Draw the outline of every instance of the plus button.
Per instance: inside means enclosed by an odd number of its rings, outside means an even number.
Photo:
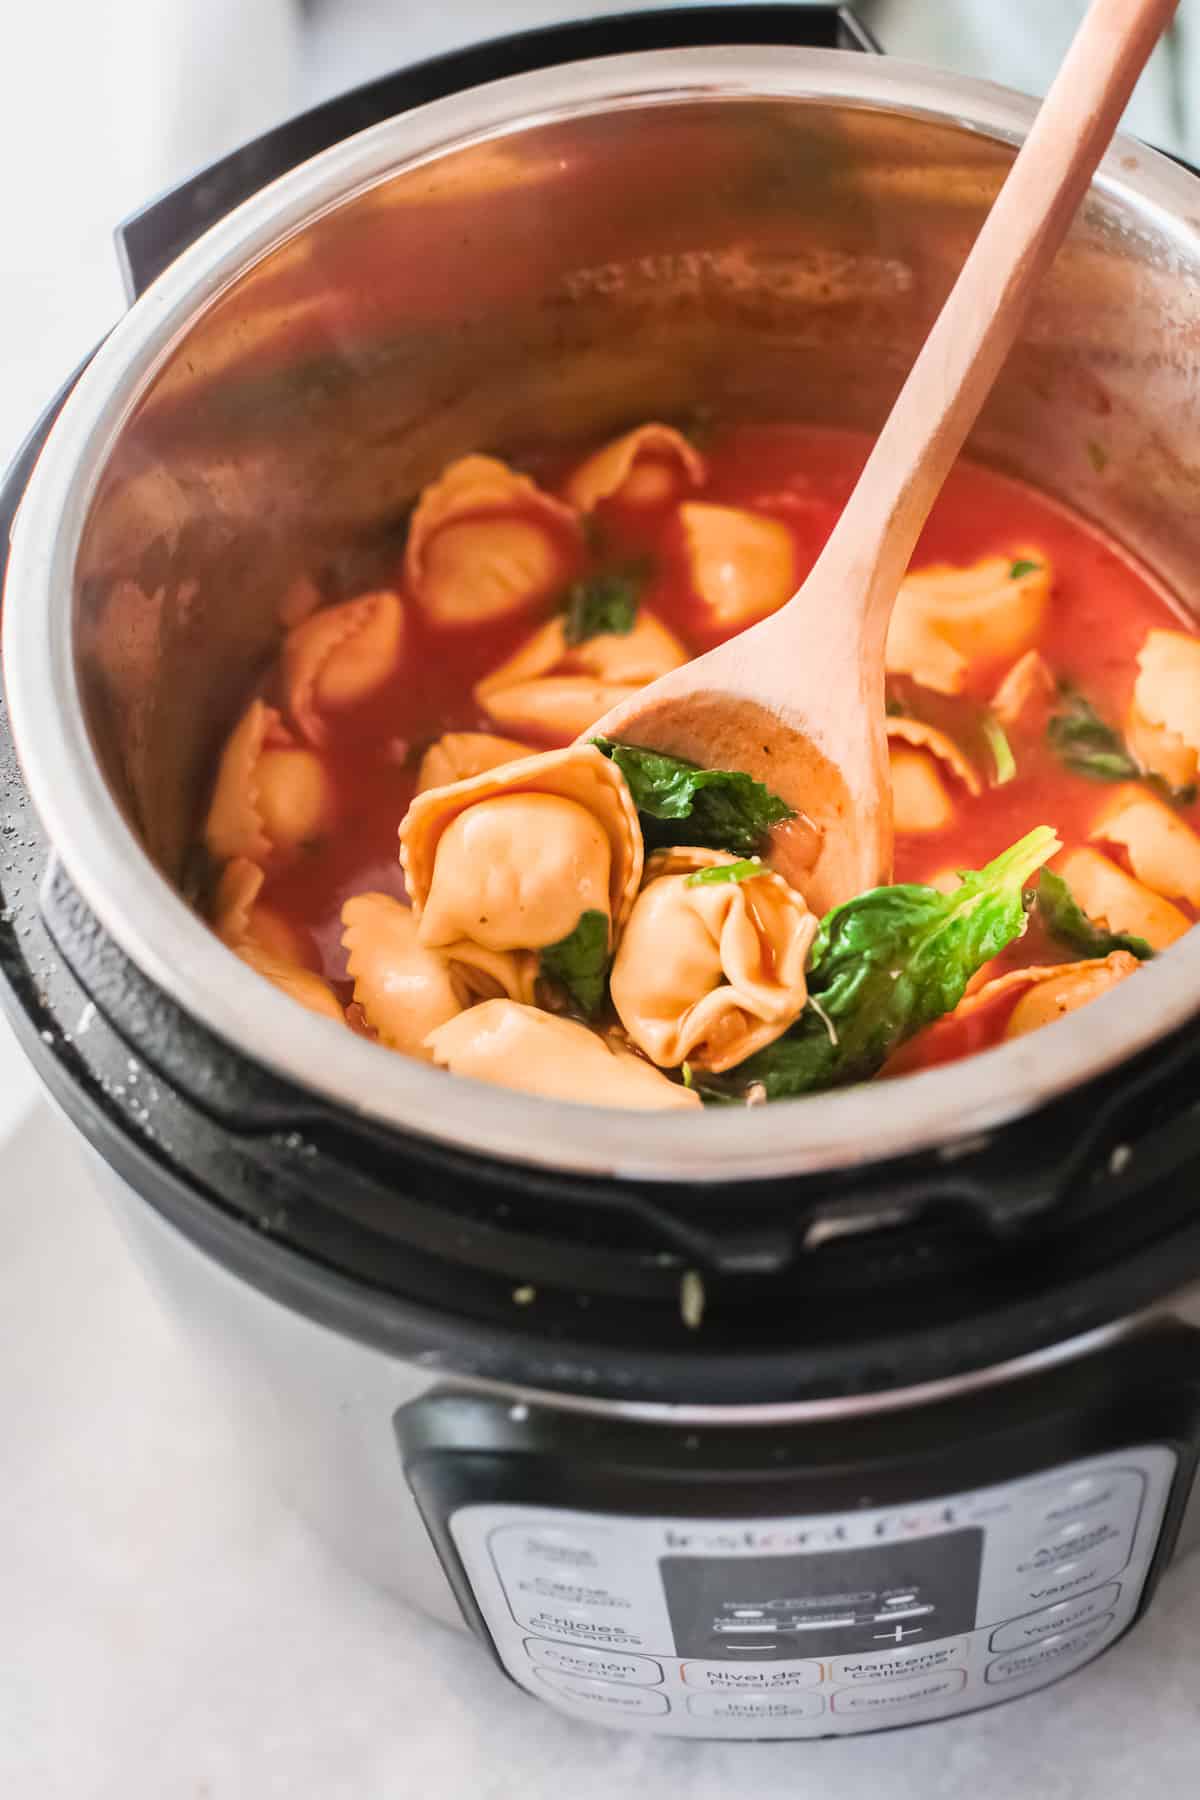
[[[907,1628],[901,1625],[897,1625],[894,1630],[880,1634],[874,1634],[876,1641],[893,1641],[900,1644],[907,1636],[921,1634],[924,1628],[919,1626]]]

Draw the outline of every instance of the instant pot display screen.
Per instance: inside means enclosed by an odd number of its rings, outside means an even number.
[[[659,1562],[677,1653],[687,1658],[767,1660],[885,1650],[971,1630],[975,1625],[984,1532],[974,1527],[915,1542],[793,1556],[735,1557],[667,1556]]]

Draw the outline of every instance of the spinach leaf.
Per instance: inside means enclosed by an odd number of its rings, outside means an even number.
[[[1140,779],[1171,803],[1184,806],[1194,803],[1197,791],[1194,785],[1176,789],[1159,774],[1145,771],[1134,757],[1117,731],[1102,720],[1085,698],[1070,688],[1063,687],[1066,710],[1051,717],[1047,727],[1048,740],[1068,768],[1097,780],[1114,781]]]
[[[1142,773],[1140,766],[1129,752],[1119,732],[1105,722],[1082,695],[1070,689],[1064,689],[1065,709],[1050,717],[1047,728],[1049,742],[1067,768],[1096,780],[1115,781],[1138,779]]]
[[[1031,560],[1023,559],[1012,562],[1009,573],[1010,579],[1018,579],[1039,569],[1043,565]]]
[[[574,583],[568,593],[564,630],[565,642],[572,647],[594,636],[607,634],[628,635],[635,626],[643,577],[641,570],[628,569],[596,573]]]
[[[556,943],[542,949],[540,959],[540,975],[561,984],[572,1000],[588,1018],[594,1015],[604,999],[609,963],[609,923],[605,914],[595,909],[584,912],[571,933]]]
[[[909,883],[871,890],[834,909],[822,921],[811,953],[806,1010],[786,1034],[722,1077],[691,1072],[692,1082],[707,1100],[744,1100],[752,1088],[771,1101],[871,1078],[903,1042],[959,1004],[971,975],[1026,929],[1023,884],[1061,846],[1054,831],[1041,825],[979,871],[964,871],[959,887],[949,894]]]
[[[773,826],[793,816],[793,810],[778,796],[743,771],[709,769],[650,750],[596,738],[591,741],[618,766],[628,785],[639,813],[648,850],[679,844],[716,848],[744,854],[756,852]]]
[[[766,865],[759,859],[736,861],[732,863],[712,866],[694,871],[685,878],[684,887],[727,883],[738,883],[765,873]]]
[[[1117,950],[1126,950],[1142,961],[1155,955],[1148,942],[1139,936],[1112,932],[1097,925],[1080,907],[1067,881],[1044,867],[1040,874],[1035,903],[1038,914],[1050,935],[1088,957],[1103,957]]]

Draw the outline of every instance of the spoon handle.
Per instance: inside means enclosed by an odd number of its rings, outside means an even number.
[[[1145,63],[1176,9],[1177,0],[1093,0],[1025,141],[878,438],[862,475],[804,589],[861,596],[860,644],[866,653],[881,656],[891,607],[922,527],[1017,335],[1033,291],[1066,234]]]

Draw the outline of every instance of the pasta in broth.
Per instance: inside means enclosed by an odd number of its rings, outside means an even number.
[[[805,577],[853,485],[869,445],[859,437],[799,427],[728,426],[696,442],[674,425],[650,420],[572,455],[533,455],[520,466],[471,454],[445,468],[419,496],[404,545],[346,559],[371,578],[348,588],[336,566],[299,572],[279,605],[285,631],[276,661],[233,726],[219,762],[204,830],[209,921],[245,966],[332,1023],[445,1069],[552,1098],[647,1110],[767,1102],[946,1061],[1043,1027],[1118,987],[1190,929],[1200,910],[1200,643],[1145,574],[1090,528],[1026,487],[963,463],[933,513],[898,599],[886,653],[897,878],[820,918],[771,865],[772,832],[792,816],[777,796],[739,770],[709,770],[587,734],[616,701],[776,609]]]

